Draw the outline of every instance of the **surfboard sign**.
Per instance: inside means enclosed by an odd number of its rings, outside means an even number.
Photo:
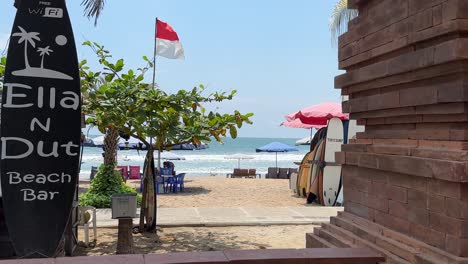
[[[325,155],[324,160],[327,163],[323,171],[322,186],[322,191],[320,199],[323,206],[332,206],[334,205],[338,195],[341,183],[341,165],[335,164],[335,152],[341,151],[341,146],[344,141],[344,134],[342,121],[338,118],[333,118],[329,120],[326,139],[325,151]]]
[[[81,114],[80,82],[76,49],[71,25],[64,0],[31,0],[22,2],[18,8],[10,38],[4,82],[1,117],[1,183],[6,223],[17,256],[21,258],[54,257],[63,239],[64,230],[71,213],[73,199],[78,176],[80,150]]]

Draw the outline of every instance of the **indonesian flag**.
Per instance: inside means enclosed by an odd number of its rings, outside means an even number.
[[[156,55],[162,56],[171,59],[185,59],[184,55],[184,51],[181,43],[180,42],[177,34],[170,25],[160,20],[156,19],[156,46],[155,51]]]

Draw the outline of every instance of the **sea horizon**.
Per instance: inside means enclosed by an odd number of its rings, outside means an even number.
[[[188,177],[213,176],[224,176],[228,173],[232,173],[233,169],[238,167],[238,160],[227,159],[224,157],[235,154],[243,154],[251,157],[251,159],[240,160],[240,168],[256,169],[258,173],[265,174],[269,167],[276,167],[276,154],[263,152],[257,153],[255,149],[275,141],[281,142],[295,147],[295,143],[299,138],[240,137],[235,139],[227,138],[223,138],[224,144],[213,141],[209,143],[207,149],[199,150],[172,150],[171,152],[177,155],[185,158],[185,160],[173,160],[175,167],[176,173],[186,173]],[[99,147],[83,147],[83,156],[80,173],[80,179],[85,179],[89,177],[92,166],[98,166],[103,163],[102,154],[103,150]],[[128,150],[119,150],[117,155],[118,165],[130,166],[140,166],[142,171],[146,151]],[[285,168],[298,168],[293,162],[300,162],[304,156],[309,150],[309,146],[302,145],[297,147],[299,151],[288,152],[284,153],[278,153],[278,167]],[[88,137],[92,138],[100,135],[91,135]]]

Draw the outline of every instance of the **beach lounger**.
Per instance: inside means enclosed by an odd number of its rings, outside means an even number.
[[[140,168],[140,166],[129,166],[129,179],[141,179]]]
[[[232,178],[239,178],[248,177],[249,173],[249,170],[247,169],[237,169],[237,174],[236,172],[236,168],[234,171],[234,175],[233,173]]]
[[[226,175],[232,178],[238,177],[240,174],[240,169],[236,168],[234,170],[233,168],[233,173],[228,174]]]
[[[226,174],[226,178],[230,177],[233,178],[256,178],[257,176],[258,175],[261,179],[261,174],[257,173],[256,174],[256,169],[243,169],[235,168],[233,171],[233,173],[230,173]]]
[[[261,178],[260,174],[259,174],[256,173],[256,169],[249,169],[248,172],[248,178],[256,178],[258,174],[259,178],[260,176]]]
[[[117,168],[122,169],[122,174],[124,182],[125,181],[127,180],[129,176],[128,173],[128,166],[117,166]]]
[[[268,172],[265,177],[266,178],[274,179],[278,178],[278,168],[274,167],[270,167],[268,168]]]
[[[290,168],[279,168],[278,177],[280,179],[288,179],[289,169]]]

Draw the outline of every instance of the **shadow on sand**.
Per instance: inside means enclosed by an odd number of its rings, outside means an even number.
[[[164,232],[164,230],[158,231],[159,239],[159,243],[156,243],[155,233],[146,233],[134,235],[134,241],[135,253],[139,254],[160,253],[199,251],[220,251],[228,249],[243,249],[247,248],[258,249],[264,249],[271,246],[269,244],[257,243],[240,239],[238,236],[209,231],[199,232],[180,231],[170,232]],[[95,248],[88,248],[78,247],[75,255],[81,256],[86,255],[94,255],[115,254],[117,239],[117,229],[115,229],[115,234],[112,235],[114,241],[108,242],[98,243]]]

